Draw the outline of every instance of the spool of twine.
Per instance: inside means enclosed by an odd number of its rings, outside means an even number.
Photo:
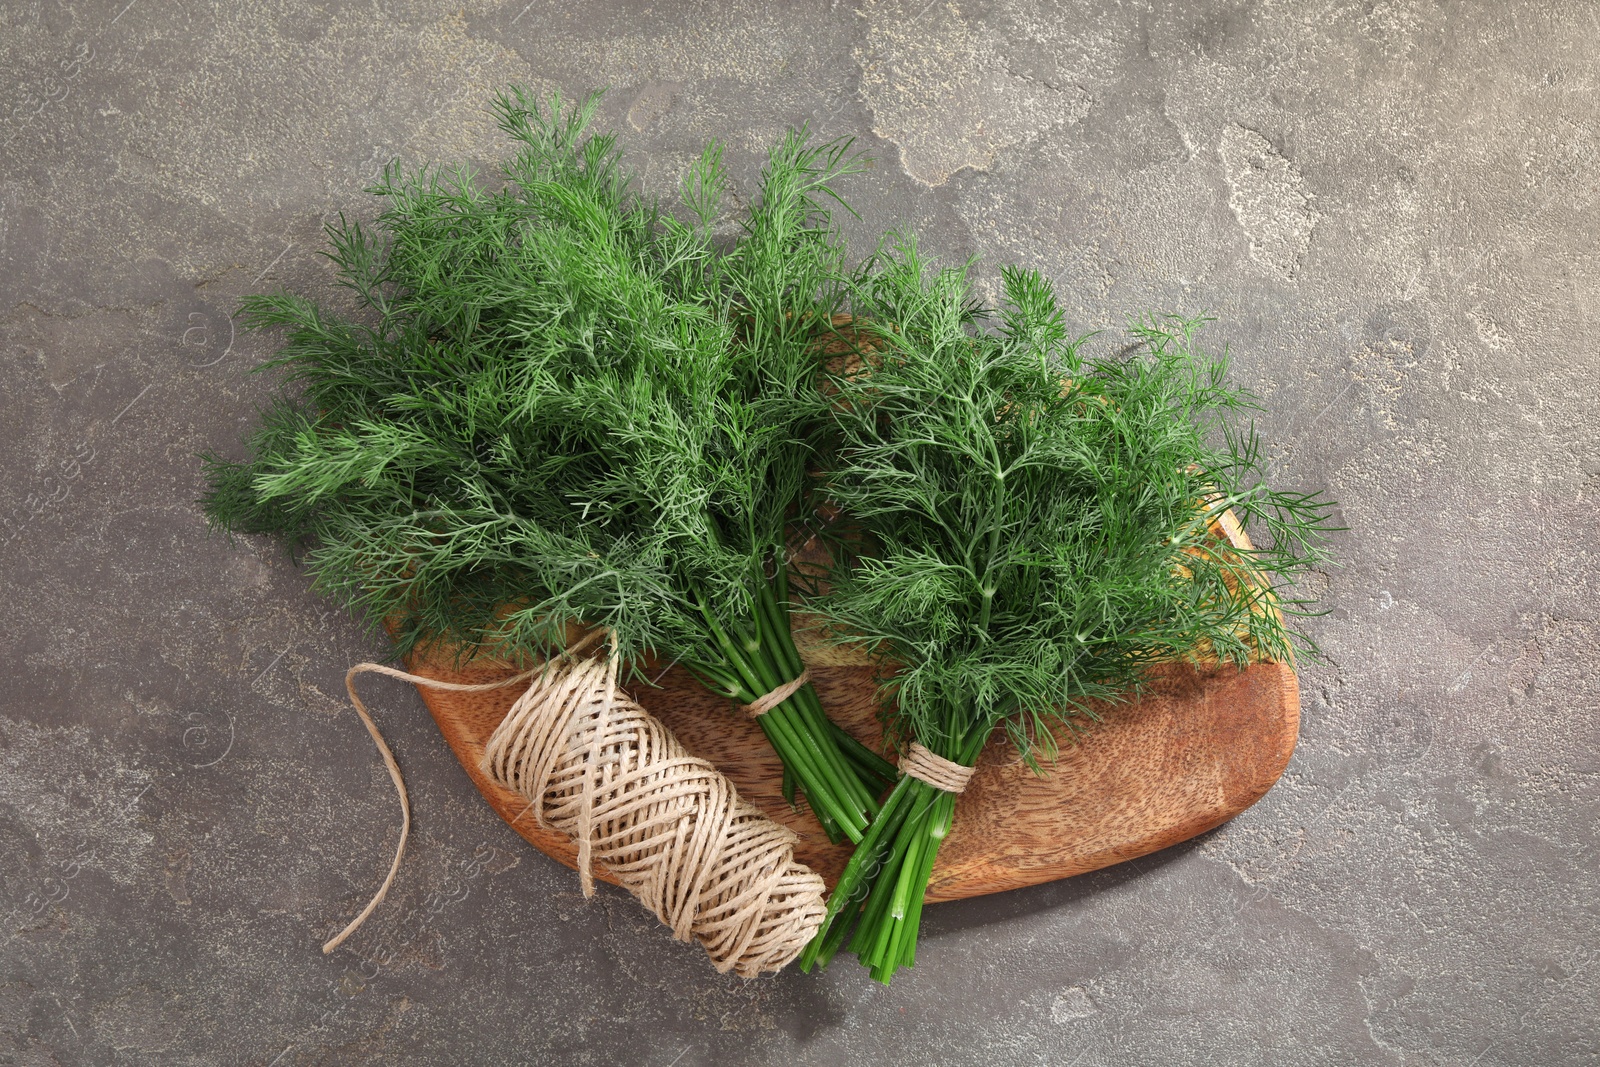
[[[718,971],[749,977],[779,969],[796,958],[818,929],[826,912],[822,877],[792,858],[796,835],[739,797],[735,788],[711,763],[688,754],[667,727],[617,688],[615,657],[595,658],[576,655],[602,633],[596,630],[563,655],[533,670],[490,683],[450,683],[367,662],[348,671],[346,684],[352,703],[380,751],[400,801],[403,823],[395,855],[382,886],[355,919],[322,947],[329,953],[351,935],[383,900],[398,871],[410,826],[409,802],[399,767],[353,685],[360,673],[379,673],[431,688],[465,692],[486,691],[532,680],[487,742],[482,768],[491,779],[525,797],[538,824],[569,835],[577,842],[579,872],[585,897],[593,894],[593,864],[599,862],[681,939],[700,941]]]
[[[780,969],[798,955],[816,932],[826,912],[822,877],[792,858],[796,836],[739,797],[735,788],[711,763],[689,754],[668,729],[617,688],[615,658],[556,659],[538,673],[487,742],[482,767],[488,777],[525,797],[539,825],[567,834],[577,842],[579,869],[585,896],[593,892],[592,865],[599,862],[681,939],[701,942],[719,972],[732,971],[745,977]]]

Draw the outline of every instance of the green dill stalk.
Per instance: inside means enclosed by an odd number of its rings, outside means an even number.
[[[244,463],[208,458],[211,487],[203,502],[212,522],[230,531],[276,534],[300,549],[320,588],[392,632],[402,657],[428,643],[521,660],[564,648],[572,625],[607,627],[625,664],[681,663],[718,692],[745,705],[795,678],[803,667],[789,631],[787,527],[805,493],[818,385],[818,334],[838,306],[843,243],[827,211],[835,181],[860,167],[844,142],[815,145],[799,130],[772,149],[755,200],[731,240],[714,239],[726,177],[716,144],[687,172],[679,204],[666,208],[634,193],[612,136],[589,134],[597,96],[576,107],[541,103],[514,89],[494,109],[517,149],[492,183],[461,166],[408,173],[392,166],[373,190],[385,205],[374,226],[340,221],[329,228],[329,258],[354,306],[338,311],[288,293],[247,299],[246,326],[284,329],[284,346],[269,365],[295,390],[265,411]],[[808,684],[758,720],[798,790],[834,840],[862,838],[888,765],[845,744]]]
[[[1292,644],[1315,650],[1288,622],[1307,606],[1270,590],[1319,560],[1328,526],[1326,502],[1262,486],[1257,439],[1239,420],[1255,406],[1249,395],[1226,384],[1226,361],[1206,355],[1193,343],[1196,323],[1171,320],[1136,323],[1133,346],[1117,357],[1087,359],[1067,336],[1053,290],[1038,274],[1007,269],[998,317],[973,302],[964,268],[929,272],[908,239],[865,266],[853,291],[858,330],[868,333],[858,373],[834,375],[825,401],[831,436],[819,492],[849,516],[858,537],[835,551],[830,594],[807,604],[835,631],[865,645],[893,671],[881,694],[889,723],[899,735],[967,768],[998,732],[1009,738],[1031,764],[1054,754],[1053,724],[1072,722],[1090,700],[1117,701],[1136,693],[1149,665],[1205,654],[1234,665],[1290,657]],[[803,969],[825,964],[846,946],[882,983],[914,962],[922,905],[940,846],[959,813],[958,797],[912,777],[899,779],[835,885],[822,928],[801,958]],[[1209,528],[1229,509],[1265,531],[1265,548],[1238,550],[1209,538]]]

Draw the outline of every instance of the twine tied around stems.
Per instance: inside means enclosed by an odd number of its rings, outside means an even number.
[[[781,968],[802,952],[825,916],[823,878],[792,858],[796,835],[739,797],[734,786],[708,762],[688,754],[672,733],[617,687],[617,658],[578,655],[606,632],[597,629],[545,664],[499,681],[475,684],[445,682],[367,662],[350,669],[345,680],[353,703],[383,757],[401,803],[403,823],[396,854],[382,886],[355,920],[322,948],[329,953],[356,930],[384,898],[398,869],[410,828],[409,802],[399,768],[352,684],[357,674],[374,671],[427,687],[472,693],[530,682],[486,743],[482,769],[492,780],[523,795],[539,825],[568,834],[578,842],[578,865],[585,896],[593,894],[593,864],[598,861],[682,940],[699,940],[719,971],[748,977]]]
[[[741,705],[741,708],[752,720],[769,712],[791,696],[810,680],[809,668],[806,668],[795,678],[758,698],[749,704]]]
[[[913,740],[898,765],[903,774],[920,780],[942,791],[959,794],[965,790],[976,769],[941,757]]]

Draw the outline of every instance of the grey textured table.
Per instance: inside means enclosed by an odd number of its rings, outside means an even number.
[[[12,2],[0,6],[0,472],[0,557],[6,590],[0,760],[0,1064],[991,1064],[1588,1064],[1600,1060],[1596,637],[1597,114],[1600,21],[1584,3],[1161,3],[564,4]],[[863,234],[905,222],[940,256],[1035,265],[1058,282],[1080,327],[1115,326],[1141,310],[1215,313],[1210,335],[1270,406],[1261,423],[1283,483],[1328,490],[1342,502],[1341,566],[1318,582],[1332,612],[1311,624],[1330,661],[1305,671],[1303,742],[1281,785],[1235,823],[1164,854],[1064,883],[930,909],[918,967],[883,990],[852,965],[752,982],[721,978],[619,892],[583,902],[572,875],[528,849],[480,802],[410,690],[370,683],[413,790],[418,830],[393,894],[348,947],[325,959],[317,946],[363,904],[387,864],[399,822],[384,770],[342,696],[342,671],[383,648],[309,591],[305,575],[271,545],[210,537],[196,508],[201,450],[233,452],[269,382],[246,372],[271,352],[270,338],[236,335],[229,319],[241,296],[273,285],[326,293],[319,228],[338,211],[371,212],[360,190],[386,160],[493,160],[499,145],[482,106],[511,81],[574,92],[609,83],[604,113],[649,192],[667,193],[707,137],[725,138],[739,191],[749,193],[762,149],[793,123],[859,137],[878,165],[851,187]]]

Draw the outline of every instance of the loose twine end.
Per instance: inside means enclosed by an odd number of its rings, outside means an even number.
[[[508,686],[531,677],[533,670],[496,682],[476,684],[451,683],[410,673],[372,662],[366,662],[354,666],[347,672],[345,683],[352,704],[379,750],[397,794],[402,812],[402,829],[388,873],[380,887],[360,913],[337,935],[323,944],[322,953],[330,954],[358,929],[384,899],[398,872],[408,838],[411,821],[408,792],[396,760],[355,688],[355,678],[362,673],[377,673],[419,685],[461,692],[484,691]]]

